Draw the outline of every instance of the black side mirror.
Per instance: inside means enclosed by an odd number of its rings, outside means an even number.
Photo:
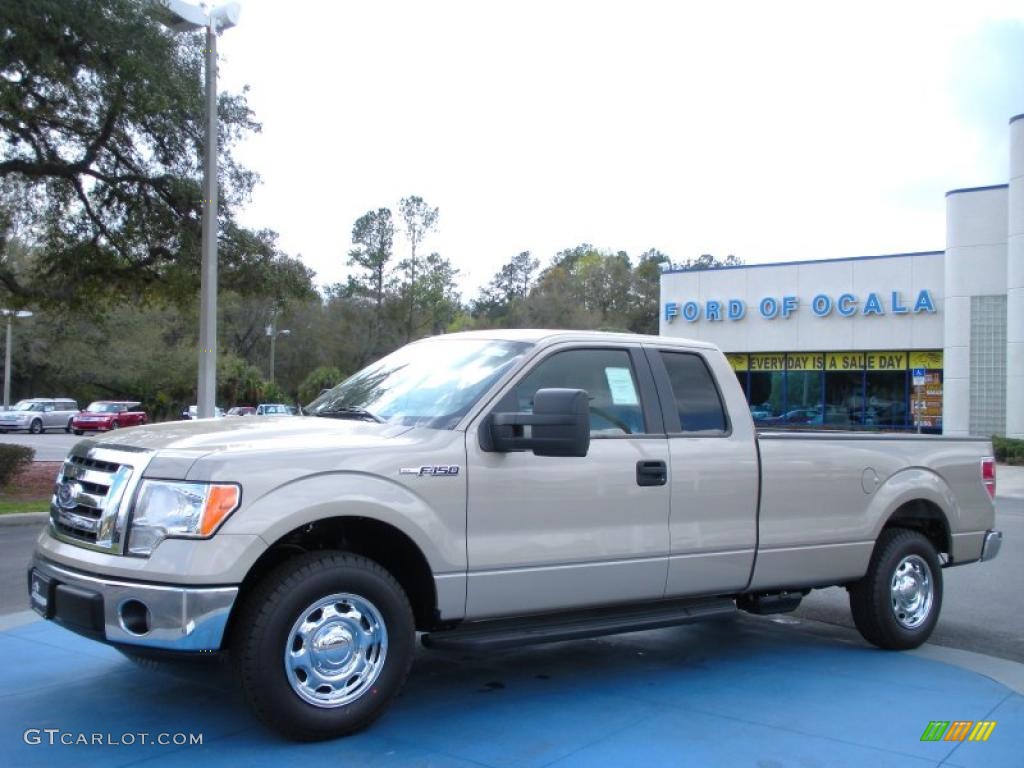
[[[555,456],[584,457],[588,454],[590,439],[589,395],[585,390],[550,388],[535,392],[533,413],[493,413],[483,422],[478,432],[481,450],[499,452],[531,450],[538,456]]]

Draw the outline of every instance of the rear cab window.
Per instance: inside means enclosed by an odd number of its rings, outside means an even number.
[[[660,350],[658,354],[664,364],[672,394],[674,407],[679,423],[678,432],[674,432],[674,424],[669,429],[675,433],[714,436],[728,435],[729,427],[724,406],[715,381],[703,357],[697,353]],[[666,424],[672,424],[671,414],[666,414]],[[665,404],[667,410],[673,405]]]

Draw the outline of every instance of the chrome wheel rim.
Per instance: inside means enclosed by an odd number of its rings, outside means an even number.
[[[305,701],[315,706],[329,708],[344,706],[358,699],[373,686],[384,666],[388,642],[387,631],[380,611],[367,598],[347,593],[336,593],[318,600],[305,609],[293,625],[286,641],[284,661],[287,678],[294,692]]]
[[[892,609],[897,622],[906,629],[915,629],[925,622],[931,612],[934,600],[934,584],[931,570],[927,562],[918,555],[908,555],[901,560],[894,572],[890,587],[890,594]]]

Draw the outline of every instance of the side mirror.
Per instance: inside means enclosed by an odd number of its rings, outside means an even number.
[[[589,395],[585,390],[549,388],[539,390],[535,393],[532,413],[493,413],[483,422],[479,431],[480,448],[485,451],[502,452],[530,450],[537,456],[553,456],[584,457],[588,454],[590,439]]]

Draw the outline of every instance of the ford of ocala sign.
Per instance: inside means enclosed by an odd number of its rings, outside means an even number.
[[[811,300],[809,306],[812,315],[819,318],[834,315],[845,317],[894,314],[899,315],[937,312],[930,290],[924,289],[919,291],[914,299],[905,298],[899,291],[884,293],[870,292],[863,301],[855,294],[843,293],[835,297],[822,293],[815,295]],[[735,321],[743,319],[747,313],[746,303],[741,299],[734,298],[726,300],[710,299],[704,302],[693,300],[681,302],[666,302],[664,306],[664,318],[668,323],[679,317],[688,322],[704,321]],[[800,309],[800,298],[790,295],[779,297],[766,296],[760,300],[756,308],[761,317],[767,320],[790,317]]]

